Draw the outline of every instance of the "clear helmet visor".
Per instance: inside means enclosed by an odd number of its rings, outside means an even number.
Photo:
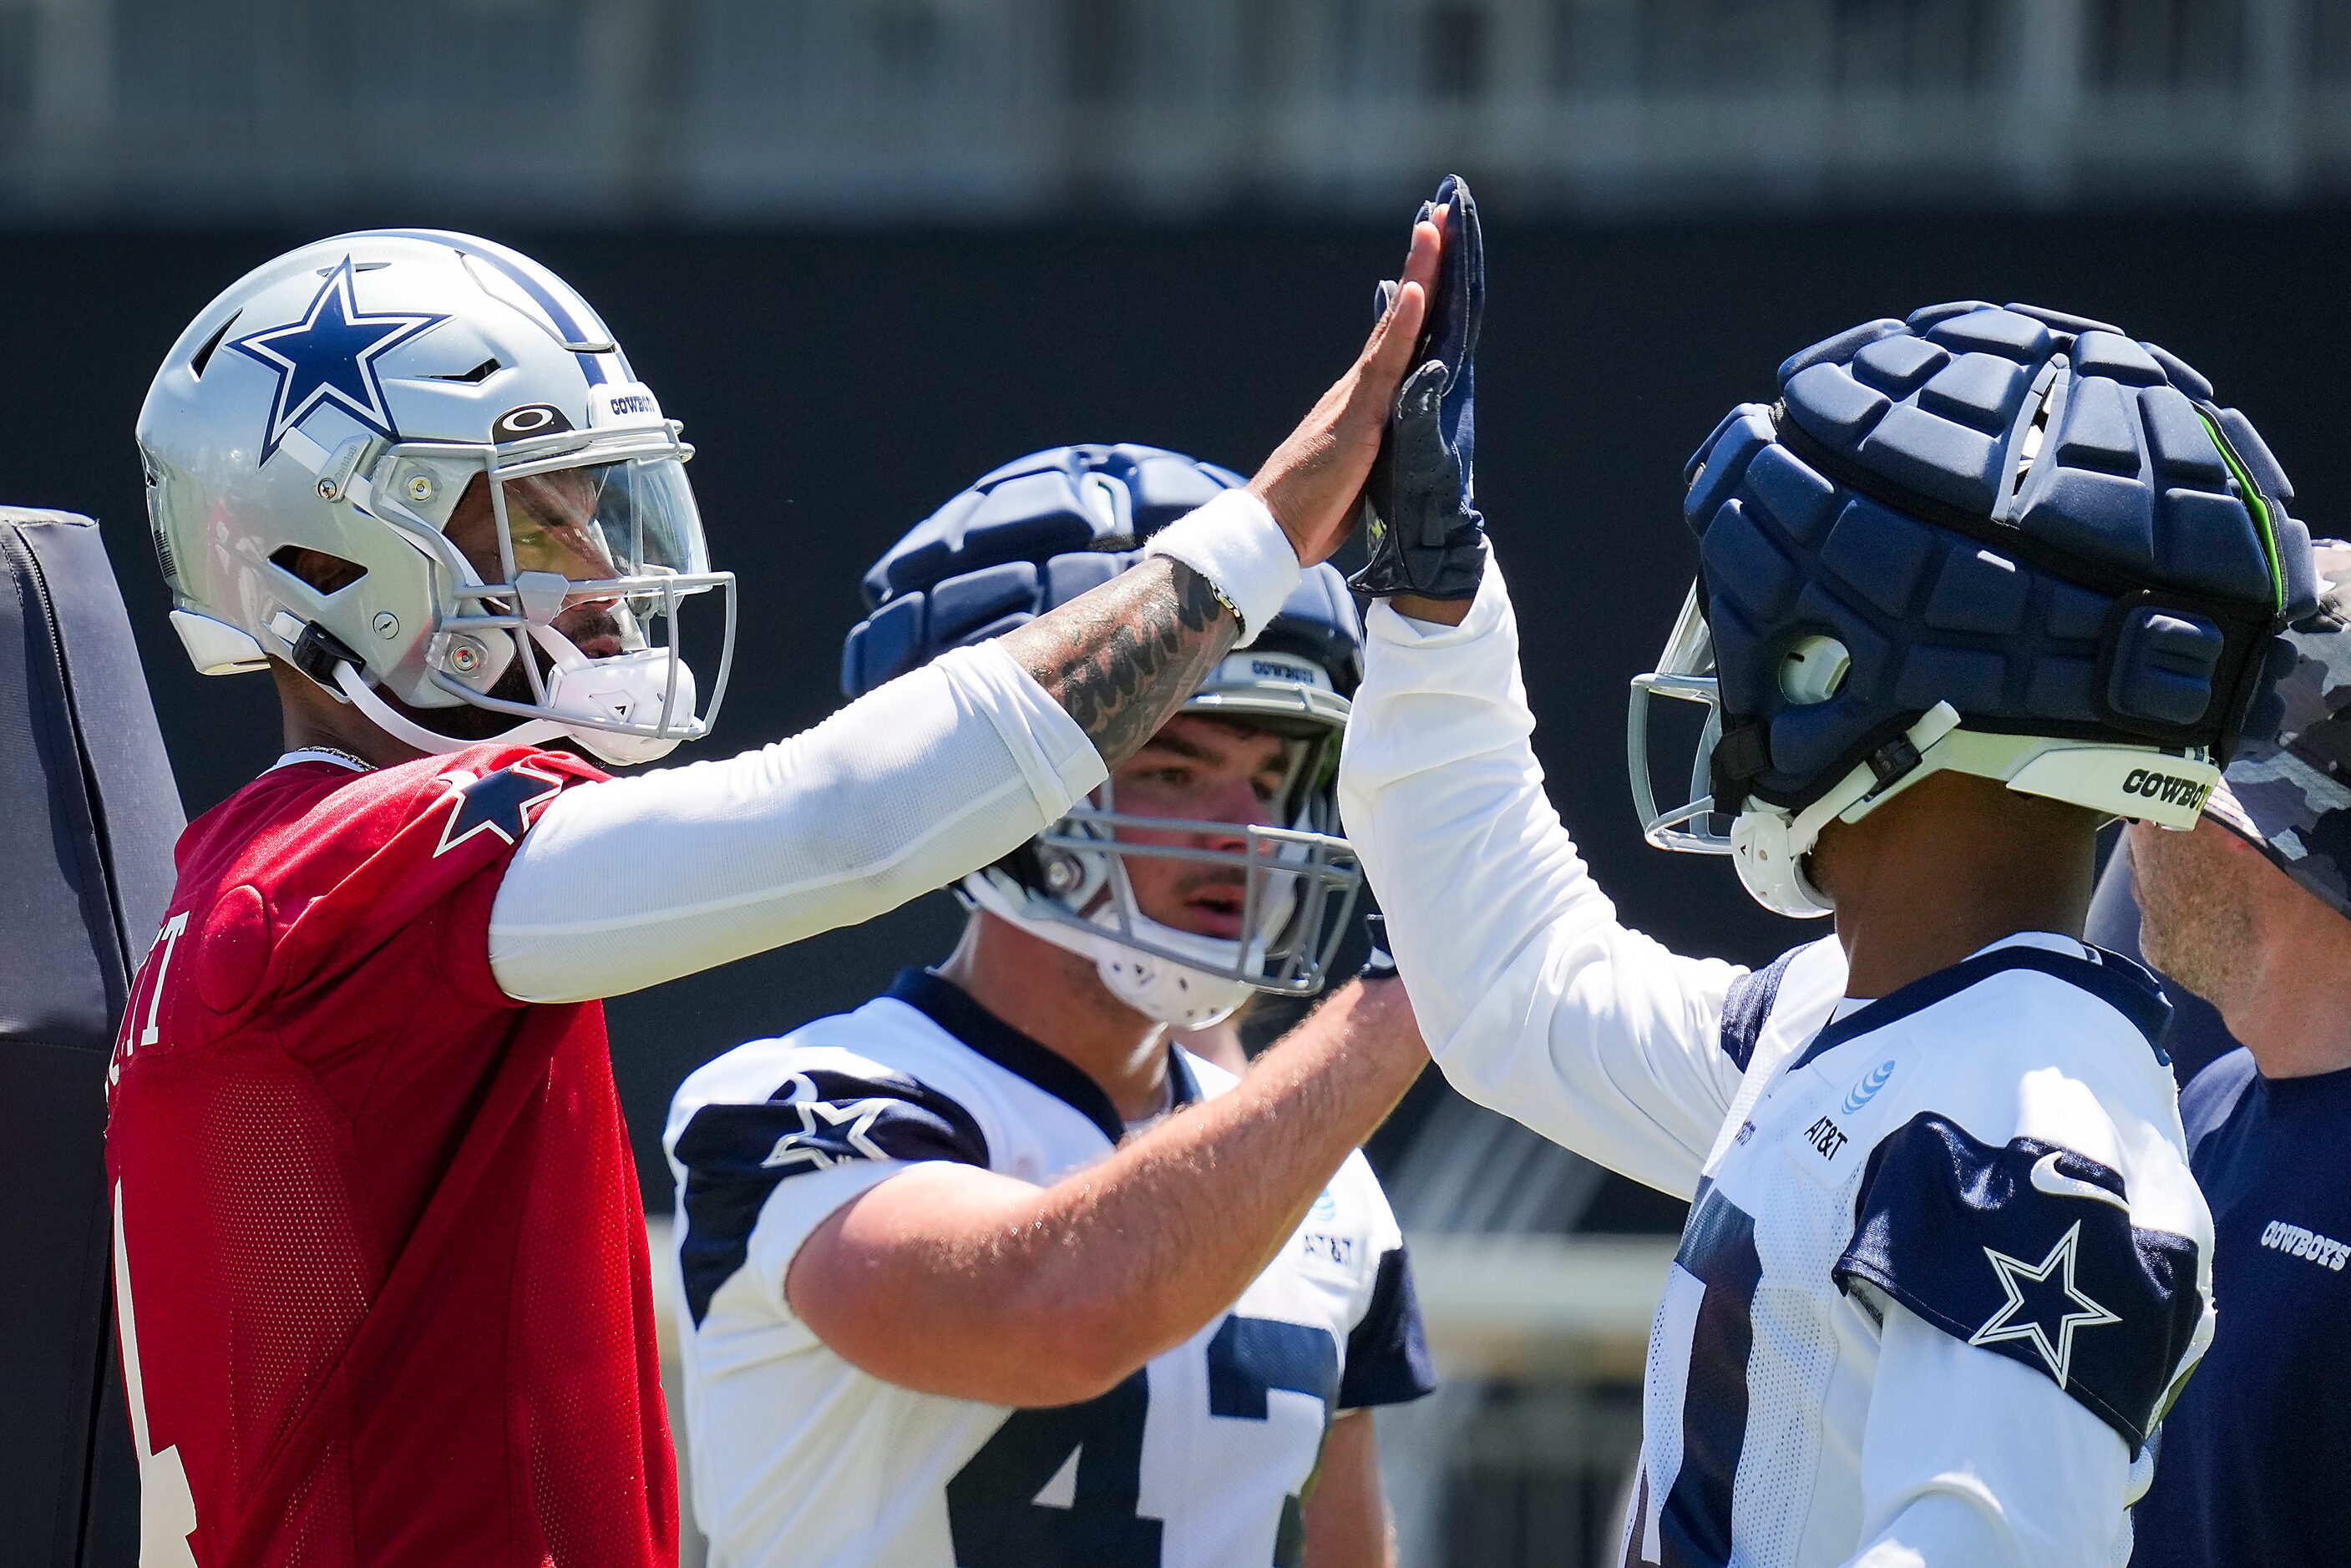
[[[674,455],[631,458],[517,474],[496,480],[508,546],[503,580],[525,571],[554,572],[576,582],[594,582],[648,574],[700,574],[708,571],[707,554],[697,508],[681,461]],[[467,551],[477,570],[490,565]]]
[[[496,499],[507,554],[495,563],[475,558],[481,552],[468,548],[467,557],[477,572],[495,564],[500,582],[544,584],[551,576],[565,578],[565,610],[557,617],[557,628],[592,659],[644,649],[648,628],[675,610],[664,589],[675,586],[680,598],[710,590],[692,580],[708,575],[707,551],[691,488],[679,459],[661,455],[549,470],[497,479]],[[580,615],[582,606],[601,613]]]
[[[672,438],[656,445],[638,436],[627,454],[583,462],[580,452],[516,460],[504,452],[467,483],[443,533],[464,564],[434,654],[434,681],[471,703],[560,727],[608,762],[643,763],[708,732],[723,694],[735,632],[732,575],[712,572],[697,507],[682,463],[689,451]],[[705,668],[715,651],[718,679],[704,703],[682,626],[688,603],[715,592],[724,600],[724,617],[705,618]]]

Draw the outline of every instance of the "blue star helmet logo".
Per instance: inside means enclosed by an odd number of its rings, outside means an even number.
[[[444,314],[360,314],[353,296],[353,264],[348,255],[329,275],[301,320],[233,339],[228,346],[271,369],[278,377],[260,457],[265,463],[289,433],[320,405],[331,402],[367,428],[391,441],[401,439],[386,405],[375,363],[381,356],[448,317]]]

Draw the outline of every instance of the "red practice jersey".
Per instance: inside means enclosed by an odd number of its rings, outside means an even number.
[[[487,961],[489,910],[517,841],[565,785],[603,776],[572,756],[488,743],[371,773],[306,760],[272,770],[192,825],[177,846],[178,887],[132,993],[111,1071],[108,1165],[115,1201],[117,1307],[142,1482],[143,1562],[266,1568],[634,1568],[677,1563],[674,1465],[661,1392],[640,1196],[611,1078],[601,1004],[524,1005],[501,993]]]

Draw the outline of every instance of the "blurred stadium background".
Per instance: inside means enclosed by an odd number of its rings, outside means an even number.
[[[1553,794],[1630,920],[1677,943],[1754,961],[1805,934],[1750,907],[1723,866],[1660,857],[1639,846],[1622,776],[1623,685],[1660,641],[1693,565],[1676,512],[1679,462],[1731,401],[1766,392],[1780,357],[1852,321],[1949,297],[2025,298],[2117,320],[2182,352],[2262,421],[2320,533],[2335,533],[2347,462],[2316,364],[2351,324],[2342,276],[2351,174],[2351,8],[2327,0],[0,0],[0,501],[94,512],[105,522],[190,813],[211,806],[276,753],[267,684],[196,678],[164,629],[129,431],[152,367],[192,313],[246,267],[318,234],[393,223],[473,228],[530,250],[595,300],[702,452],[693,470],[717,556],[746,585],[737,681],[712,749],[753,745],[827,712],[859,573],[891,538],[980,472],[1024,450],[1076,440],[1145,440],[1249,468],[1352,353],[1412,206],[1448,168],[1470,176],[1489,216],[1493,271],[1480,490],[1513,575]],[[1382,1427],[1407,1564],[1599,1563],[1637,1432],[1638,1362],[1679,1210],[1453,1096],[1430,1076],[1374,1147],[1412,1239],[1447,1391]],[[863,999],[896,967],[944,954],[957,918],[941,897],[873,924],[613,1005],[614,1053],[656,1224],[668,1209],[657,1128],[677,1078],[726,1046]]]

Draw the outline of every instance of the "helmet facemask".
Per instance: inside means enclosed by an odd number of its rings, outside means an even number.
[[[698,514],[682,466],[692,452],[669,424],[610,431],[532,434],[490,447],[418,442],[388,446],[374,466],[373,496],[394,498],[386,515],[432,556],[436,624],[422,652],[427,683],[457,701],[522,722],[496,737],[521,742],[568,734],[601,759],[619,765],[649,762],[708,732],[725,692],[735,630],[732,574],[710,572]],[[685,601],[714,591],[723,592],[725,617],[717,680],[705,706],[680,639]],[[457,494],[441,528],[396,499],[429,500],[446,485]],[[421,725],[384,726],[413,744]],[[423,729],[444,750],[468,742]],[[353,678],[337,682],[349,697]]]
[[[402,230],[348,234],[294,250],[246,275],[191,322],[157,371],[137,424],[158,558],[172,595],[172,622],[200,672],[229,675],[286,662],[352,705],[391,737],[430,755],[493,739],[528,743],[566,736],[610,763],[645,762],[707,732],[719,702],[686,665],[679,624],[684,602],[725,588],[726,621],[697,612],[691,646],[723,689],[733,629],[731,578],[710,570],[683,462],[692,454],[590,306],[559,278],[519,253],[463,234]]]
[[[1322,671],[1283,655],[1233,655],[1183,711],[1280,735],[1280,780],[1266,804],[1270,824],[1248,824],[1123,810],[1114,781],[1004,862],[965,879],[966,899],[1066,950],[1094,960],[1105,987],[1136,1011],[1176,1027],[1202,1028],[1229,1016],[1254,991],[1303,997],[1321,991],[1363,880],[1353,851],[1336,832],[1335,771],[1347,703],[1328,689]],[[1231,938],[1187,931],[1145,915],[1134,885],[1140,862],[1186,867],[1186,883],[1222,888],[1236,907]]]

